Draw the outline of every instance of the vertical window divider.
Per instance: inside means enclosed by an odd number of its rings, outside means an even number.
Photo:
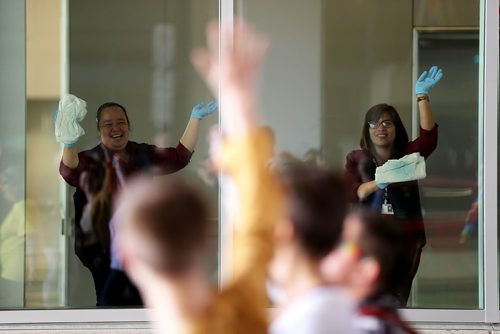
[[[232,269],[233,239],[233,226],[228,213],[224,209],[229,200],[228,196],[230,196],[229,185],[219,171],[219,218],[220,216],[219,231],[219,287],[221,287],[232,278]],[[234,21],[234,0],[219,0],[219,28],[221,24],[227,24],[231,26]],[[227,38],[219,33],[219,68],[225,66],[226,60],[220,50],[228,46],[232,47],[233,40],[232,37],[233,32],[231,28],[231,38]],[[221,121],[224,116],[225,108],[223,96],[224,92],[219,89],[218,95],[219,107],[219,128],[221,128]]]
[[[498,213],[497,205],[498,191],[497,187],[498,169],[497,157],[498,143],[498,69],[499,23],[499,0],[482,0],[480,6],[481,13],[480,18],[480,50],[479,93],[480,141],[479,153],[481,151],[480,161],[483,167],[480,171],[480,191],[483,195],[482,208],[480,212],[479,237],[483,236],[482,250],[483,258],[483,268],[478,272],[482,273],[483,293],[484,321],[488,323],[500,323],[499,299],[498,252],[498,239],[497,235]]]
[[[60,207],[59,212],[62,226],[59,246],[61,254],[58,260],[62,261],[62,269],[60,272],[60,278],[61,284],[59,290],[59,305],[68,306],[68,294],[69,290],[68,285],[69,252],[72,250],[71,243],[71,235],[73,231],[73,214],[71,204],[73,203],[70,188],[61,178],[58,185],[60,193],[59,203]],[[60,97],[69,93],[69,43],[69,0],[60,0],[61,15],[60,18],[60,55],[61,59],[60,70]],[[60,148],[61,157],[62,155],[63,145],[61,143]]]

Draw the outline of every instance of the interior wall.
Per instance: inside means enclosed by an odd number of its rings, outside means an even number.
[[[479,27],[479,18],[480,0],[441,0],[437,1],[419,0],[413,0],[414,6],[414,27],[465,27],[469,26]]]
[[[26,56],[27,64],[27,95],[28,99],[49,100],[58,100],[60,92],[61,65],[61,53],[60,40],[61,32],[60,28],[61,22],[61,0],[26,0],[26,6],[27,52]]]
[[[404,123],[409,127],[411,118],[412,86],[412,1],[373,0],[362,1],[342,0],[340,1],[323,1],[323,18],[324,36],[323,40],[324,106],[324,116],[322,126],[322,137],[323,151],[328,161],[334,165],[342,167],[347,153],[358,147],[365,113],[373,104],[382,103],[393,104],[400,114]]]
[[[321,65],[322,35],[322,9],[320,0],[276,0],[272,1],[264,0],[241,1],[237,12],[271,38],[271,45],[263,73],[261,93],[261,107],[265,122],[274,129],[277,141],[277,150],[290,152],[300,157],[310,149],[319,149],[321,133],[322,90],[321,83],[323,73]],[[286,16],[282,13],[286,9]]]

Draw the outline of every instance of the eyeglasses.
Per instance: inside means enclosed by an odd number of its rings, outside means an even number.
[[[358,260],[364,257],[365,255],[363,251],[358,244],[352,241],[345,241],[341,244],[340,248],[354,258]]]
[[[395,124],[391,121],[389,120],[385,120],[380,122],[374,121],[368,121],[368,125],[370,129],[376,129],[380,127],[381,124],[383,128],[389,128],[393,126]]]

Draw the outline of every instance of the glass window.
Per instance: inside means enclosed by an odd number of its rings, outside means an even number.
[[[69,92],[87,99],[89,114],[83,122],[87,134],[81,142],[80,148],[90,149],[98,143],[95,113],[100,104],[110,101],[118,102],[128,110],[131,128],[130,141],[149,143],[161,147],[176,146],[184,131],[192,109],[199,102],[208,102],[214,99],[191,65],[189,58],[190,50],[204,42],[206,22],[217,14],[217,2],[196,1],[192,3],[162,0],[149,2],[147,6],[135,1],[118,1],[70,1],[69,12]],[[217,183],[215,175],[211,174],[206,163],[208,148],[206,141],[208,129],[217,122],[217,117],[213,115],[204,121],[194,156],[188,166],[178,173],[204,187],[211,193],[213,212],[217,212]],[[81,306],[95,304],[94,296],[81,289],[82,283],[92,289],[90,271],[83,267],[72,251],[68,253],[68,305]],[[79,234],[69,224],[69,244],[73,245],[73,239]],[[218,217],[214,217],[214,237],[216,240]],[[110,13],[118,19],[110,21]]]
[[[263,76],[262,105],[265,121],[275,133],[278,151],[309,161],[344,168],[347,154],[358,148],[366,110],[379,102],[395,106],[411,140],[421,135],[419,109],[414,94],[414,84],[422,71],[436,64],[444,70],[444,79],[430,92],[430,103],[440,132],[437,147],[427,160],[427,177],[419,182],[416,199],[425,228],[426,240],[406,306],[413,308],[480,309],[484,306],[483,266],[482,213],[483,208],[481,183],[482,167],[482,121],[477,109],[480,103],[479,8],[487,2],[465,0],[343,1],[299,0],[249,1],[224,1],[235,6],[235,14],[246,18],[272,37],[272,45]],[[72,93],[87,101],[88,113],[82,124],[86,134],[78,142],[77,151],[88,150],[99,144],[100,139],[95,117],[98,106],[112,100],[126,106],[131,125],[130,140],[164,147],[176,145],[184,130],[192,108],[196,103],[213,99],[189,63],[189,51],[203,42],[206,23],[218,14],[218,1],[200,1],[150,0],[147,6],[135,0],[25,0],[0,0],[0,229],[0,308],[91,308],[96,306],[95,279],[75,253],[75,242],[81,241],[81,222],[75,220],[74,191],[61,177],[58,170],[63,147],[54,141],[54,113],[63,94]],[[217,116],[204,121],[193,159],[179,174],[202,186],[212,196],[214,253],[219,239],[218,182],[206,166],[208,128],[217,122]],[[213,273],[216,281],[219,265],[214,254]]]
[[[176,147],[190,118],[192,108],[200,102],[208,103],[214,99],[190,64],[189,55],[192,49],[204,42],[206,23],[218,14],[218,2],[199,0],[187,2],[168,0],[148,1],[148,5],[132,0],[85,1],[27,0],[28,1],[0,1],[0,35],[1,55],[0,67],[5,75],[0,80],[0,194],[0,308],[79,308],[96,307],[96,291],[102,291],[109,271],[109,219],[103,226],[85,225],[81,217],[87,213],[86,203],[102,182],[104,154],[93,159],[80,155],[80,161],[91,161],[88,173],[78,173],[75,184],[80,190],[75,204],[73,197],[76,189],[63,180],[59,172],[63,148],[54,139],[54,118],[61,95],[71,93],[86,101],[88,113],[81,124],[85,132],[76,145],[77,152],[91,149],[99,145],[104,137],[101,124],[95,123],[98,106],[106,102],[116,102],[126,108],[130,122],[129,142],[146,143],[160,147]],[[206,140],[209,128],[219,121],[215,113],[203,121],[194,154],[188,165],[176,174],[203,188],[209,195],[213,209],[213,265],[214,280],[218,279],[217,247],[218,243],[218,181],[207,165],[208,146]],[[122,171],[128,181],[129,170],[142,171],[155,166],[156,150],[148,151],[139,144],[133,144],[146,152],[132,156]],[[102,306],[112,307],[137,306],[114,301]],[[120,140],[126,136],[122,133],[109,140]],[[26,8],[26,39],[23,19]],[[186,155],[182,148],[177,153]],[[24,64],[25,47],[27,56]]]
[[[432,93],[432,106],[439,124],[439,144],[436,151],[428,161],[427,178],[421,182],[421,197],[425,218],[428,244],[422,255],[422,262],[414,284],[413,305],[417,307],[448,308],[478,308],[480,304],[479,286],[479,259],[478,244],[480,194],[478,186],[478,154],[479,118],[478,109],[479,31],[475,29],[456,30],[446,28],[438,30],[418,31],[416,35],[418,48],[418,66],[419,72],[435,64],[440,64],[447,72],[442,84]]]
[[[263,81],[263,109],[267,123],[275,131],[278,151],[291,153],[300,159],[325,163],[344,169],[347,154],[360,148],[360,140],[366,112],[374,105],[385,103],[395,107],[411,140],[423,135],[428,139],[435,135],[420,129],[420,112],[414,95],[415,83],[422,72],[435,64],[444,70],[444,78],[430,91],[430,103],[438,128],[438,145],[426,161],[427,177],[416,184],[405,183],[389,186],[386,193],[400,222],[416,230],[410,257],[417,275],[407,272],[411,288],[401,289],[409,294],[407,306],[417,308],[480,308],[480,267],[477,230],[478,190],[478,167],[479,127],[478,114],[479,38],[479,3],[467,1],[316,1],[268,1],[237,1],[236,13],[257,25],[258,29],[269,34],[272,42]],[[364,183],[374,178],[371,159],[355,172]],[[417,151],[427,154],[428,146],[421,144]],[[392,159],[402,157],[393,151]],[[362,201],[373,204],[374,198]],[[373,151],[369,156],[378,158]]]
[[[25,73],[25,34],[24,5],[23,1],[0,1],[0,71],[5,74],[0,78],[0,166],[1,170],[0,179],[0,223],[0,307],[23,307],[25,267],[25,233],[26,229],[25,218],[25,149],[26,145],[25,134],[25,86],[26,82]]]

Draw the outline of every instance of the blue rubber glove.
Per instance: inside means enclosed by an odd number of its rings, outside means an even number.
[[[218,104],[216,101],[212,101],[205,105],[203,102],[201,102],[194,106],[192,110],[191,117],[197,119],[202,119],[213,113],[213,112],[219,108]]]
[[[428,72],[426,71],[423,72],[418,79],[415,85],[415,95],[422,94],[429,94],[429,89],[435,86],[443,76],[443,71],[436,66],[432,66]]]
[[[76,146],[77,142],[76,140],[75,142],[71,143],[63,143],[64,147],[68,147],[68,148]],[[54,125],[55,125],[59,111],[60,110],[56,110],[54,113],[53,118],[54,116]]]
[[[376,183],[376,184],[378,188],[383,190],[384,189],[391,183]]]

